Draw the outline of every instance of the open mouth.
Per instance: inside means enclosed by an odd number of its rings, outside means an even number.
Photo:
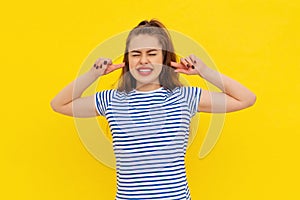
[[[150,75],[151,74],[153,70],[148,68],[141,68],[136,71],[138,71],[140,75],[145,76]]]

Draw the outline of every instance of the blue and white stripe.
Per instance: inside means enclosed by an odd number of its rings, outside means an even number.
[[[191,198],[187,181],[184,161],[189,133],[189,127],[191,118],[197,111],[201,93],[201,88],[195,87],[178,87],[171,91],[160,88],[154,91],[144,92],[133,90],[127,94],[116,90],[104,90],[95,94],[95,103],[98,113],[107,118],[112,134],[114,151],[116,158],[117,182],[117,189],[116,200],[140,199],[166,199],[170,200],[174,199],[187,200]]]

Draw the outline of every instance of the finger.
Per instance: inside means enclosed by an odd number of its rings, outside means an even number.
[[[193,70],[194,68],[194,67],[192,59],[190,57],[186,57],[185,60],[187,63],[188,69],[190,66]]]
[[[192,60],[195,65],[199,59],[200,58],[196,58],[198,57],[193,54],[192,54],[189,56],[191,60],[191,62]]]
[[[187,70],[185,69],[176,69],[175,71],[176,73],[180,73],[187,74]]]
[[[180,61],[187,69],[189,67],[188,64],[187,60],[185,58],[181,58]]]
[[[95,68],[97,69],[102,67],[102,59],[100,58],[98,59],[97,59],[96,63],[94,65]]]
[[[94,64],[94,66],[93,67],[97,69],[100,68],[102,68],[102,64],[98,65],[100,64]]]
[[[108,58],[105,58],[103,62],[104,62],[104,65],[111,65],[112,64],[112,60]],[[106,62],[105,63],[105,61],[106,61]]]
[[[124,67],[125,66],[125,62],[118,64],[113,64],[109,65],[109,67],[107,69],[107,73],[109,73],[120,68]]]
[[[110,62],[112,62],[108,59],[104,59],[102,63],[102,67],[107,68],[107,67],[109,63]],[[101,68],[101,67],[100,66],[100,68]]]
[[[125,62],[118,64],[112,64],[111,66],[115,69],[121,68],[125,66]]]
[[[197,64],[197,57],[195,55],[191,54],[189,57],[191,61],[193,64],[193,66],[192,67]],[[194,69],[194,68],[193,67],[193,69]]]
[[[191,60],[193,64],[194,62],[195,64],[196,58],[197,57],[193,54],[189,55],[190,62]]]
[[[173,67],[178,68],[187,68],[181,63],[173,62],[171,61],[170,65]]]

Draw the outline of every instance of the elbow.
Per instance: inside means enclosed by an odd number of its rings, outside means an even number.
[[[60,110],[58,105],[56,104],[54,100],[53,99],[50,103],[50,105],[53,111],[54,111],[59,113],[59,109]]]
[[[256,101],[256,95],[252,93],[253,94],[249,95],[247,103],[247,107],[250,107],[254,105]]]
[[[237,110],[245,109],[254,105],[256,101],[256,95],[253,94],[253,93],[249,95],[248,94],[247,99],[246,97],[243,101],[239,101],[240,105],[239,104],[239,109]]]
[[[53,99],[50,103],[50,105],[53,111],[57,112],[57,113],[69,116],[73,116],[72,108],[70,107],[73,105],[69,104],[64,105],[58,104]]]

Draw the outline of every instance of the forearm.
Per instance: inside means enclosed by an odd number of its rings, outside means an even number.
[[[219,113],[230,112],[240,110],[248,107],[254,104],[256,100],[255,94],[238,82],[212,69],[205,65],[205,63],[194,55],[190,55],[189,57],[181,58],[181,63],[171,62],[171,66],[176,68],[175,72],[179,72],[190,75],[198,75],[220,89],[223,92],[214,92],[207,90],[202,90],[200,103],[197,110],[204,112]]]
[[[253,101],[255,101],[255,96],[251,91],[241,84],[240,83],[225,75],[220,73],[219,72],[208,67],[204,67],[199,75],[206,80],[217,87],[224,93],[229,96],[241,102],[252,104]]]
[[[60,106],[65,105],[71,102],[76,99],[81,97],[82,93],[95,81],[96,81],[97,77],[95,76],[91,70],[87,72],[79,77],[64,88],[57,94],[51,102],[51,105],[55,107],[56,106]]]

